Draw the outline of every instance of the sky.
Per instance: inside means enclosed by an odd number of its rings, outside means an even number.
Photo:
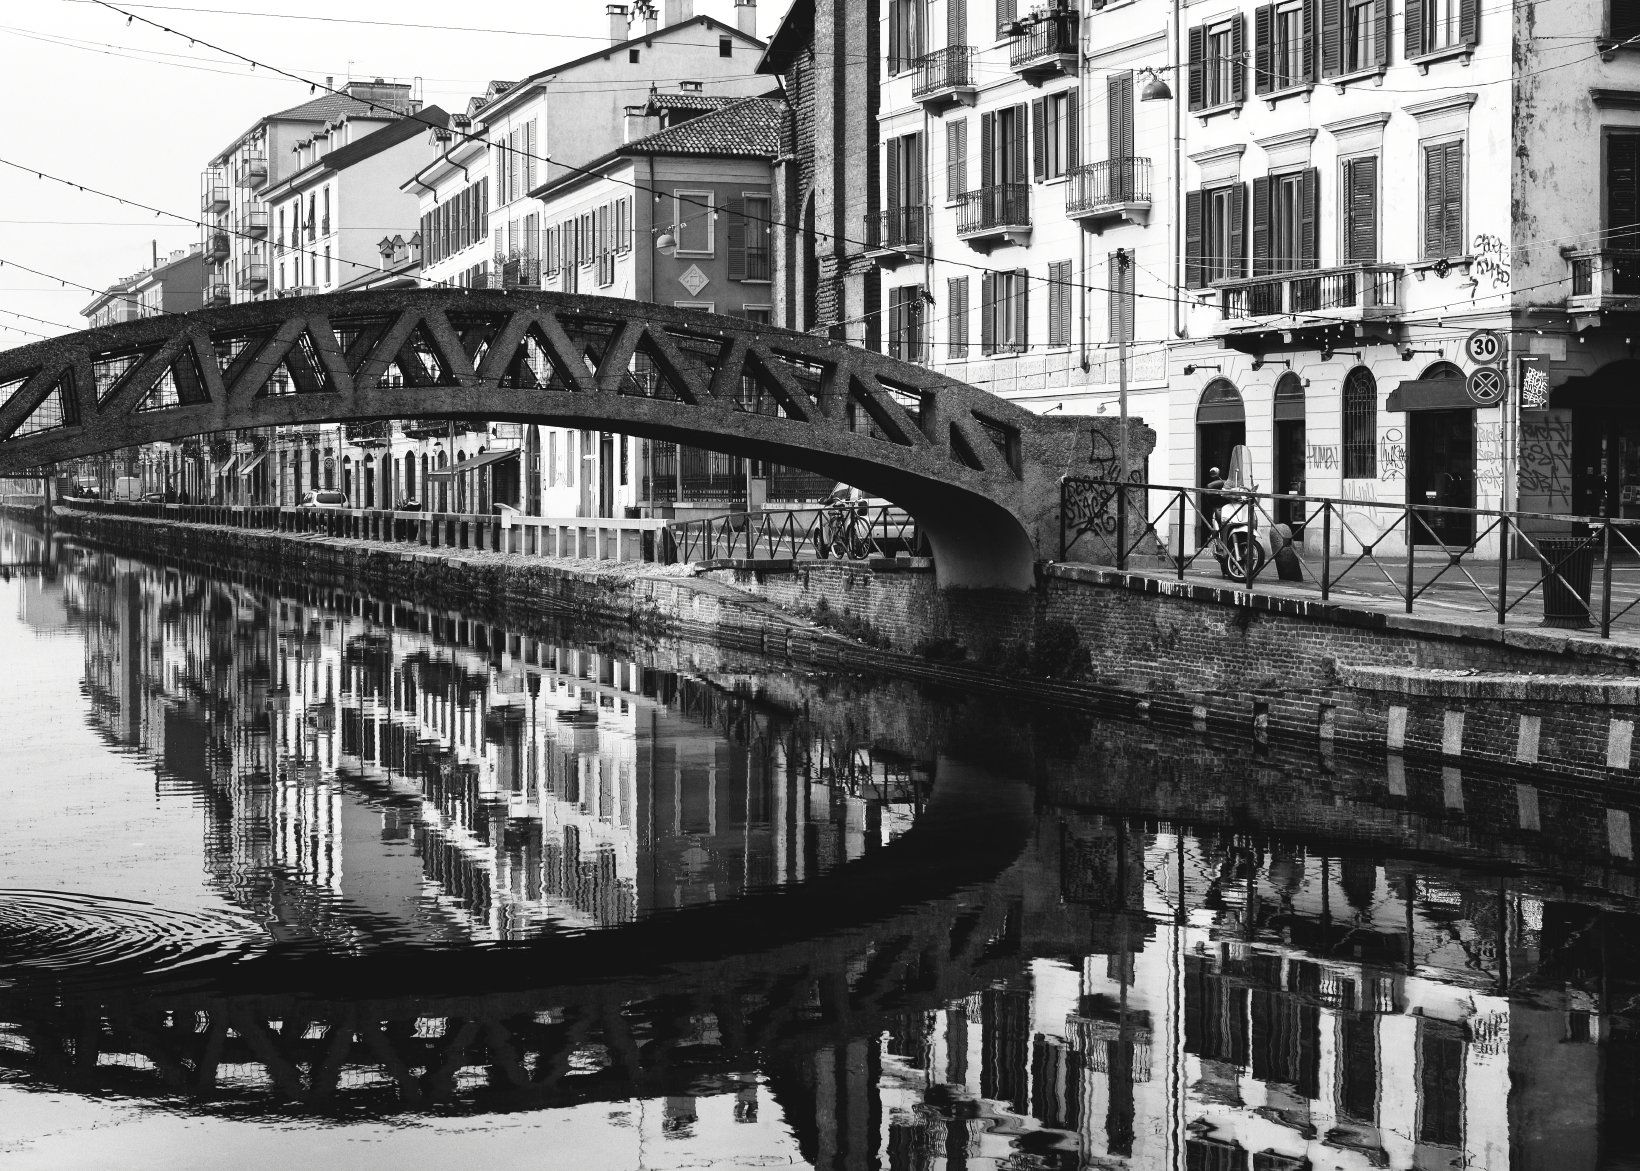
[[[161,0],[140,4],[109,1],[183,35],[168,35],[90,0],[14,0],[0,9],[0,107],[13,111],[0,145],[0,350],[85,326],[79,314],[94,296],[74,283],[100,288],[150,266],[156,241],[160,256],[200,240],[199,227],[36,177],[35,169],[149,206],[198,218],[199,176],[207,161],[263,116],[309,98],[309,86],[247,65],[206,46],[202,40],[315,81],[383,78],[418,84],[425,102],[458,111],[492,79],[516,79],[591,51],[608,39],[605,0],[493,0],[481,5],[452,5],[446,0]],[[759,0],[759,36],[771,35],[791,0]],[[733,24],[733,0],[696,0],[695,11]]]

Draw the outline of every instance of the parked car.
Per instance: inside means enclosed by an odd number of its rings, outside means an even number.
[[[342,492],[333,490],[309,490],[304,493],[298,507],[319,509],[328,508],[345,508],[349,507],[347,498]]]

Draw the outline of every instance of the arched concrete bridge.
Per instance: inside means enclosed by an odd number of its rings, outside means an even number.
[[[537,423],[617,431],[784,463],[857,485],[908,509],[929,539],[941,585],[1030,588],[1034,560],[1057,553],[1060,476],[1091,471],[1095,430],[1115,423],[1036,414],[926,368],[834,342],[740,319],[619,299],[501,290],[401,290],[282,299],[147,319],[41,341],[0,355],[0,478],[109,450],[237,428],[414,417],[441,417]],[[1135,459],[1148,450],[1149,432],[1136,426]],[[1099,448],[1115,450],[1114,433]]]

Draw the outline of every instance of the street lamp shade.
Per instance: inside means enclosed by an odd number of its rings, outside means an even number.
[[[1145,70],[1149,77],[1140,94],[1140,101],[1165,101],[1172,100],[1174,95],[1169,85],[1152,69]]]

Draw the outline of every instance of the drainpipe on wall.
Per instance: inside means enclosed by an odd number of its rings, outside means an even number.
[[[1173,109],[1173,205],[1170,209],[1172,243],[1174,252],[1173,269],[1174,332],[1177,338],[1186,338],[1187,332],[1184,321],[1183,287],[1184,283],[1184,206],[1182,158],[1184,108],[1188,92],[1188,65],[1182,80],[1177,66],[1183,59],[1184,50],[1182,30],[1183,0],[1173,0],[1170,59],[1175,63]]]
[[[918,310],[918,314],[927,314],[930,306],[927,298],[934,296],[932,281],[933,248],[931,203],[932,175],[931,121],[928,107],[924,104],[922,112],[922,172],[923,194],[922,208],[923,214],[923,277],[922,284],[926,295]],[[928,349],[924,356],[927,363],[931,365],[935,357],[933,332],[931,328],[923,331],[927,339]]]
[[[1078,324],[1080,357],[1079,366],[1086,373],[1091,368],[1088,332],[1088,232],[1078,221]],[[1088,44],[1090,36],[1088,17],[1084,15],[1079,21],[1078,56],[1078,110],[1092,111],[1085,88],[1085,82],[1088,72]],[[1075,128],[1079,138],[1077,155],[1078,165],[1086,165],[1085,151],[1090,137],[1083,133],[1082,124],[1088,119],[1079,117],[1079,125]],[[1075,182],[1074,176],[1069,176],[1068,182]]]

